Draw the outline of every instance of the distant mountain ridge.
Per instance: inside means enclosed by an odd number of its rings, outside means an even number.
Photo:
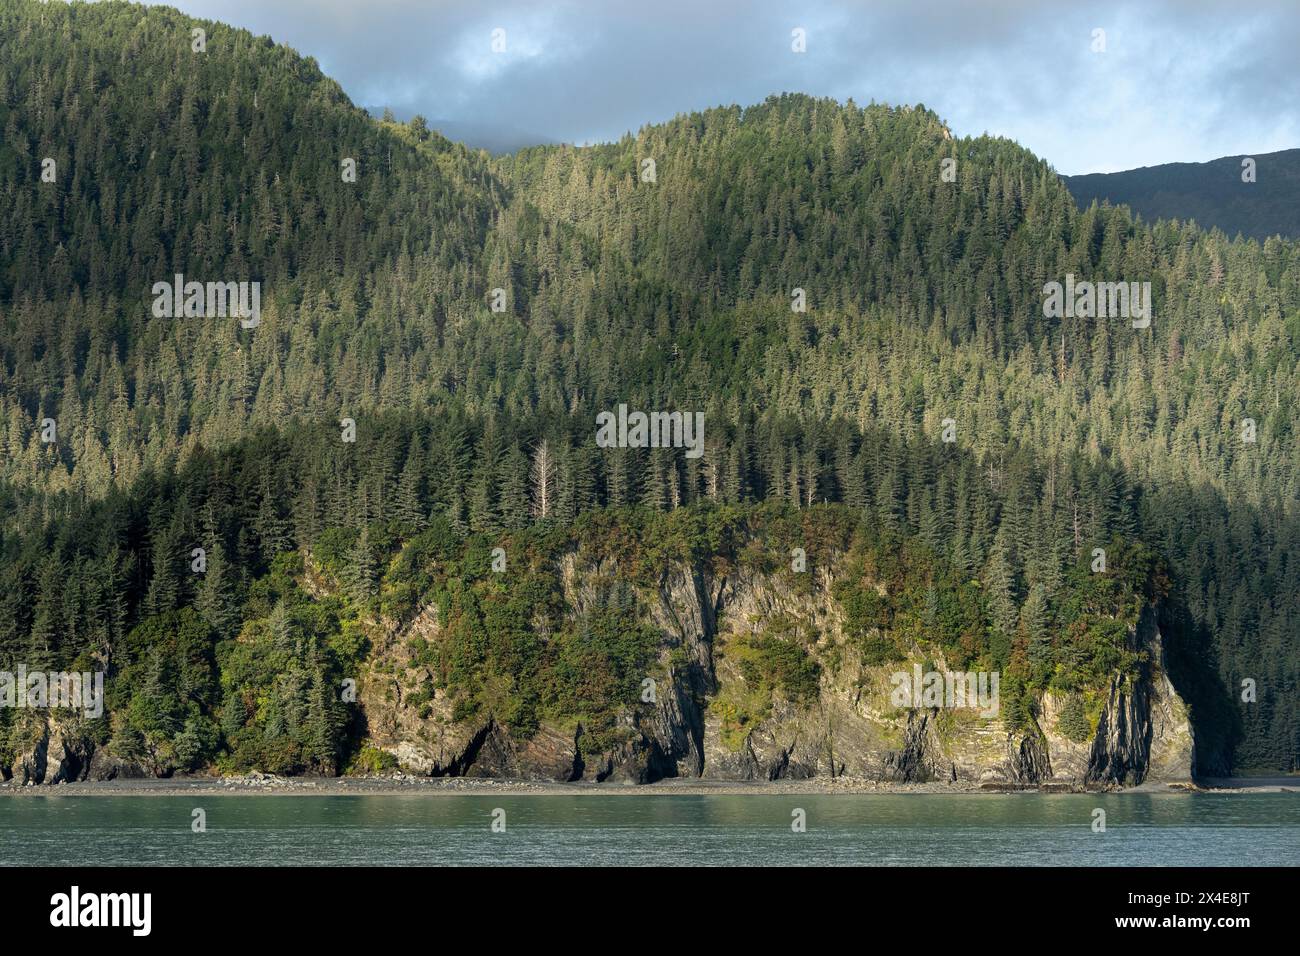
[[[1203,163],[1173,163],[1113,173],[1061,177],[1080,207],[1087,208],[1093,201],[1127,205],[1146,220],[1189,220],[1206,229],[1219,228],[1230,237],[1240,235],[1261,240],[1276,234],[1289,238],[1300,237],[1300,148],[1250,156],[1255,162],[1255,182],[1242,181],[1244,153]]]
[[[512,153],[526,147],[556,145],[561,142],[551,137],[508,125],[452,119],[432,119],[426,121],[429,128],[435,130],[451,141],[460,143],[472,149],[483,149],[495,156]],[[416,115],[413,110],[378,106],[365,107],[366,112],[376,119],[382,118],[386,111],[401,122],[408,122]]]

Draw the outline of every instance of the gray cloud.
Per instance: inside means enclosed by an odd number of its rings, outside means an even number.
[[[579,142],[608,139],[685,111],[723,104],[756,102],[775,92],[796,91],[866,102],[923,103],[943,115],[958,134],[994,133],[1016,139],[1070,174],[1289,148],[1300,140],[1300,7],[1291,0],[1236,3],[1201,0],[1103,0],[1085,5],[1067,0],[887,0],[795,3],[788,0],[557,0],[171,0],[186,12],[249,28],[311,55],[362,105],[389,105],[401,113],[532,133],[542,138]],[[808,53],[790,52],[792,28],[807,29]],[[1106,30],[1107,52],[1090,51],[1093,28]],[[506,53],[491,52],[494,28],[506,30]]]

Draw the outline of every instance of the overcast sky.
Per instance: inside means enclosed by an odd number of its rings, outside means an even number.
[[[172,6],[271,36],[318,60],[359,106],[393,106],[394,110],[578,143],[609,139],[680,112],[724,104],[758,102],[773,92],[796,91],[866,102],[923,103],[940,114],[959,135],[987,132],[1016,139],[1066,174],[1110,171],[1174,161],[1196,161],[1300,146],[1300,0],[852,0],[559,0],[172,0]],[[791,30],[806,30],[807,53],[791,52]],[[505,53],[492,52],[493,30],[504,29]],[[1095,29],[1105,30],[1105,52],[1093,52]]]

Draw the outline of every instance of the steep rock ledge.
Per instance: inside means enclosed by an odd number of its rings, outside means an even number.
[[[518,733],[492,714],[463,719],[446,691],[429,691],[433,675],[416,660],[413,638],[436,644],[442,631],[436,607],[428,605],[406,624],[379,621],[371,628],[372,650],[358,688],[367,744],[389,754],[402,769],[423,775],[644,783],[671,777],[732,781],[845,777],[886,782],[953,784],[962,788],[1035,786],[1092,789],[1190,781],[1193,775],[1193,733],[1187,708],[1169,680],[1155,608],[1146,607],[1128,634],[1129,649],[1146,654],[1136,675],[1112,674],[1088,739],[1071,739],[1060,729],[1066,698],[1051,691],[1041,696],[1029,731],[1009,734],[1000,718],[969,710],[895,707],[890,701],[891,674],[921,665],[943,672],[950,666],[935,649],[914,647],[904,662],[865,666],[854,643],[846,637],[842,610],[832,595],[834,568],[816,570],[809,586],[792,587],[789,577],[734,570],[715,578],[705,567],[680,565],[637,593],[636,612],[658,634],[654,700],[622,708],[613,731],[596,740],[579,721],[543,721],[531,734]],[[153,776],[161,771],[148,757],[121,758],[98,746],[79,713],[30,711],[17,723],[0,776],[18,786]],[[776,622],[797,630],[803,649],[818,668],[814,699],[795,702],[778,693],[740,724],[721,704],[746,690],[746,677],[734,651]],[[558,567],[565,612],[576,619],[595,604],[601,580],[618,579],[617,568],[606,562],[585,566],[570,552]]]
[[[1128,637],[1134,650],[1146,650],[1148,661],[1135,679],[1114,674],[1091,742],[1076,743],[1057,730],[1063,700],[1048,692],[1041,701],[1034,730],[1008,734],[999,716],[987,717],[971,710],[905,709],[890,706],[890,674],[929,660],[942,672],[948,664],[918,647],[905,663],[865,667],[844,632],[841,610],[831,595],[832,573],[821,571],[812,588],[797,593],[782,578],[738,572],[716,580],[699,567],[680,567],[639,595],[639,611],[660,635],[660,665],[669,678],[658,683],[655,704],[626,709],[619,721],[623,744],[594,752],[584,747],[583,728],[546,724],[522,741],[496,722],[456,722],[447,699],[436,695],[423,718],[401,702],[412,677],[406,643],[413,634],[437,640],[436,612],[428,609],[406,628],[391,628],[387,640],[376,647],[371,674],[363,684],[362,698],[373,744],[392,754],[405,769],[433,775],[503,776],[547,780],[620,780],[641,783],[668,777],[695,777],[723,781],[794,779],[831,775],[890,782],[946,782],[960,785],[1101,788],[1192,779],[1192,731],[1186,708],[1165,673],[1162,643],[1153,608],[1146,609]],[[740,730],[730,726],[713,702],[743,679],[727,648],[776,619],[792,620],[814,637],[807,652],[821,666],[816,701],[799,705],[777,697],[761,720]],[[592,599],[594,578],[612,571],[607,567],[582,567],[571,553],[561,563],[565,604],[577,615]]]

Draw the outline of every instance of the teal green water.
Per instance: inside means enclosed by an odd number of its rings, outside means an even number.
[[[463,796],[459,795],[285,796],[28,797],[0,799],[0,865],[468,865],[472,864],[777,865],[1300,865],[1300,794],[1141,794],[1094,795],[631,795]],[[798,807],[806,812],[807,832],[791,832],[792,812]],[[206,833],[190,829],[195,807],[206,811]],[[1106,832],[1093,832],[1094,808],[1106,812]],[[505,832],[492,832],[493,810],[505,810]]]

